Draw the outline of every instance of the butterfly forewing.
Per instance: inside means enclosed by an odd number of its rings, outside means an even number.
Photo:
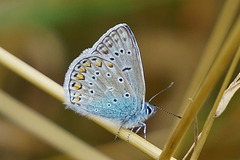
[[[141,59],[138,46],[137,45],[136,41],[133,34],[130,29],[126,24],[121,24],[114,27],[108,31],[100,38],[98,42],[95,43],[92,49],[96,49],[95,50],[94,54],[101,54],[102,57],[112,62],[117,65],[120,69],[122,74],[125,76],[128,81],[128,83],[134,91],[135,97],[137,97],[137,106],[140,111],[145,100],[145,84]]]

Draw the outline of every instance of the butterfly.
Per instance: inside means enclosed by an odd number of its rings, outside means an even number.
[[[144,138],[146,138],[146,125],[144,122],[156,112],[156,107],[145,101],[145,94],[146,90],[142,63],[138,46],[132,31],[127,24],[119,24],[111,28],[104,34],[100,38],[92,47],[83,51],[70,65],[66,73],[64,82],[65,102],[67,107],[84,116],[99,116],[110,120],[120,128],[133,129],[137,127],[136,134],[143,126]]]

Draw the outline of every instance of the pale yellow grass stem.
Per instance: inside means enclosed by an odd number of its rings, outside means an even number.
[[[58,84],[53,81],[44,75],[28,65],[5,50],[0,47],[0,63],[1,63],[13,71],[29,81],[49,94],[56,98],[62,102],[64,101],[63,90],[63,88]],[[129,138],[129,143],[131,144],[154,159],[157,159],[161,153],[161,149],[158,148],[144,139],[134,133],[133,132]],[[100,118],[88,117],[91,119],[95,122],[101,126],[116,135],[119,129],[119,128],[110,122],[105,120],[101,120]],[[125,129],[121,129],[121,131],[119,135],[120,138],[126,141],[130,131]],[[59,130],[55,130],[55,132],[49,132],[52,134],[56,136],[61,134]],[[12,115],[10,114],[6,114],[7,118],[13,119]],[[39,121],[34,121],[35,125],[40,123]],[[36,118],[35,120],[40,120],[42,118]],[[73,149],[74,145],[71,150],[76,150],[76,148],[74,148]],[[48,143],[52,143],[51,141],[47,141]],[[38,131],[32,132],[34,131],[30,132],[35,133]],[[66,138],[62,138],[63,141]],[[83,143],[80,140],[79,143]],[[172,159],[174,160],[174,158],[170,158]],[[23,115],[20,116],[24,116],[24,113]],[[62,148],[61,146],[58,147]],[[77,140],[76,137],[75,140]],[[61,144],[64,145],[64,143]]]
[[[159,159],[169,159],[173,154],[176,150],[193,120],[196,116],[202,105],[217,82],[228,65],[236,50],[239,44],[240,40],[240,18],[239,18],[230,33],[227,39],[219,53],[212,65],[212,66],[208,72],[208,68],[213,60],[207,61],[207,68],[203,69],[203,72],[199,69],[192,83],[190,86],[190,90],[187,95],[194,100],[187,107],[185,111],[182,119],[177,125],[171,136],[168,141]],[[229,27],[231,24],[229,20],[229,13],[231,13],[230,18],[232,20],[236,13],[236,6],[239,6],[239,1],[229,0],[231,1],[226,1],[225,7],[220,15],[219,19],[213,32],[212,38],[210,38],[209,44],[208,48],[214,48],[212,49],[206,49],[204,56],[205,55],[212,54],[216,55],[216,54],[219,49],[223,39],[224,39]],[[222,37],[219,37],[222,41],[218,41],[218,35],[222,35]],[[202,62],[200,66],[204,66],[205,62]],[[228,26],[223,25],[228,22]],[[208,53],[212,50],[213,53]],[[224,29],[220,27],[225,26]],[[212,56],[214,57],[210,59],[212,59],[216,56]],[[207,76],[205,77],[205,73]],[[224,32],[224,34],[221,33]],[[183,104],[186,105],[186,103]]]

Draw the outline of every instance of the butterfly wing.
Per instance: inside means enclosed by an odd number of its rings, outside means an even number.
[[[108,30],[91,48],[86,50],[71,63],[65,77],[64,87],[66,99],[66,104],[75,111],[84,115],[93,114],[108,118],[117,119],[123,122],[128,118],[137,113],[143,109],[145,94],[145,86],[142,65],[139,50],[135,39],[129,27],[125,24],[120,24]]]
[[[119,24],[109,30],[99,39],[97,43],[94,44],[92,49],[96,50],[91,54],[101,55],[105,59],[110,61],[115,64],[120,68],[121,72],[126,78],[128,80],[128,84],[129,84],[136,95],[137,99],[138,108],[140,111],[143,107],[145,100],[145,83],[142,63],[139,49],[137,43],[133,34],[131,30],[128,25],[124,24]]]

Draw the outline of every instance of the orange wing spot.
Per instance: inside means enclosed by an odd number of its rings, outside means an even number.
[[[75,89],[78,90],[82,88],[82,84],[80,83],[76,83],[74,86]]]
[[[107,66],[111,68],[113,67],[113,64],[111,63],[106,63]]]
[[[91,67],[91,65],[90,61],[87,61],[84,65],[87,67]]]
[[[96,62],[95,65],[99,67],[103,66],[102,65],[102,61],[100,60]]]
[[[104,54],[108,54],[109,52],[109,50],[105,48],[104,47],[103,52]]]
[[[74,93],[73,98],[82,96],[81,93]]]
[[[78,102],[82,99],[79,97],[74,97],[72,101],[74,102]]]
[[[86,71],[85,67],[81,66],[79,69],[79,72],[84,73],[86,73]]]
[[[91,67],[91,62],[87,59],[83,59],[80,63],[86,67]]]
[[[85,78],[83,74],[78,74],[76,77],[77,80],[84,80]]]
[[[111,48],[113,46],[112,43],[109,43],[108,47]]]

